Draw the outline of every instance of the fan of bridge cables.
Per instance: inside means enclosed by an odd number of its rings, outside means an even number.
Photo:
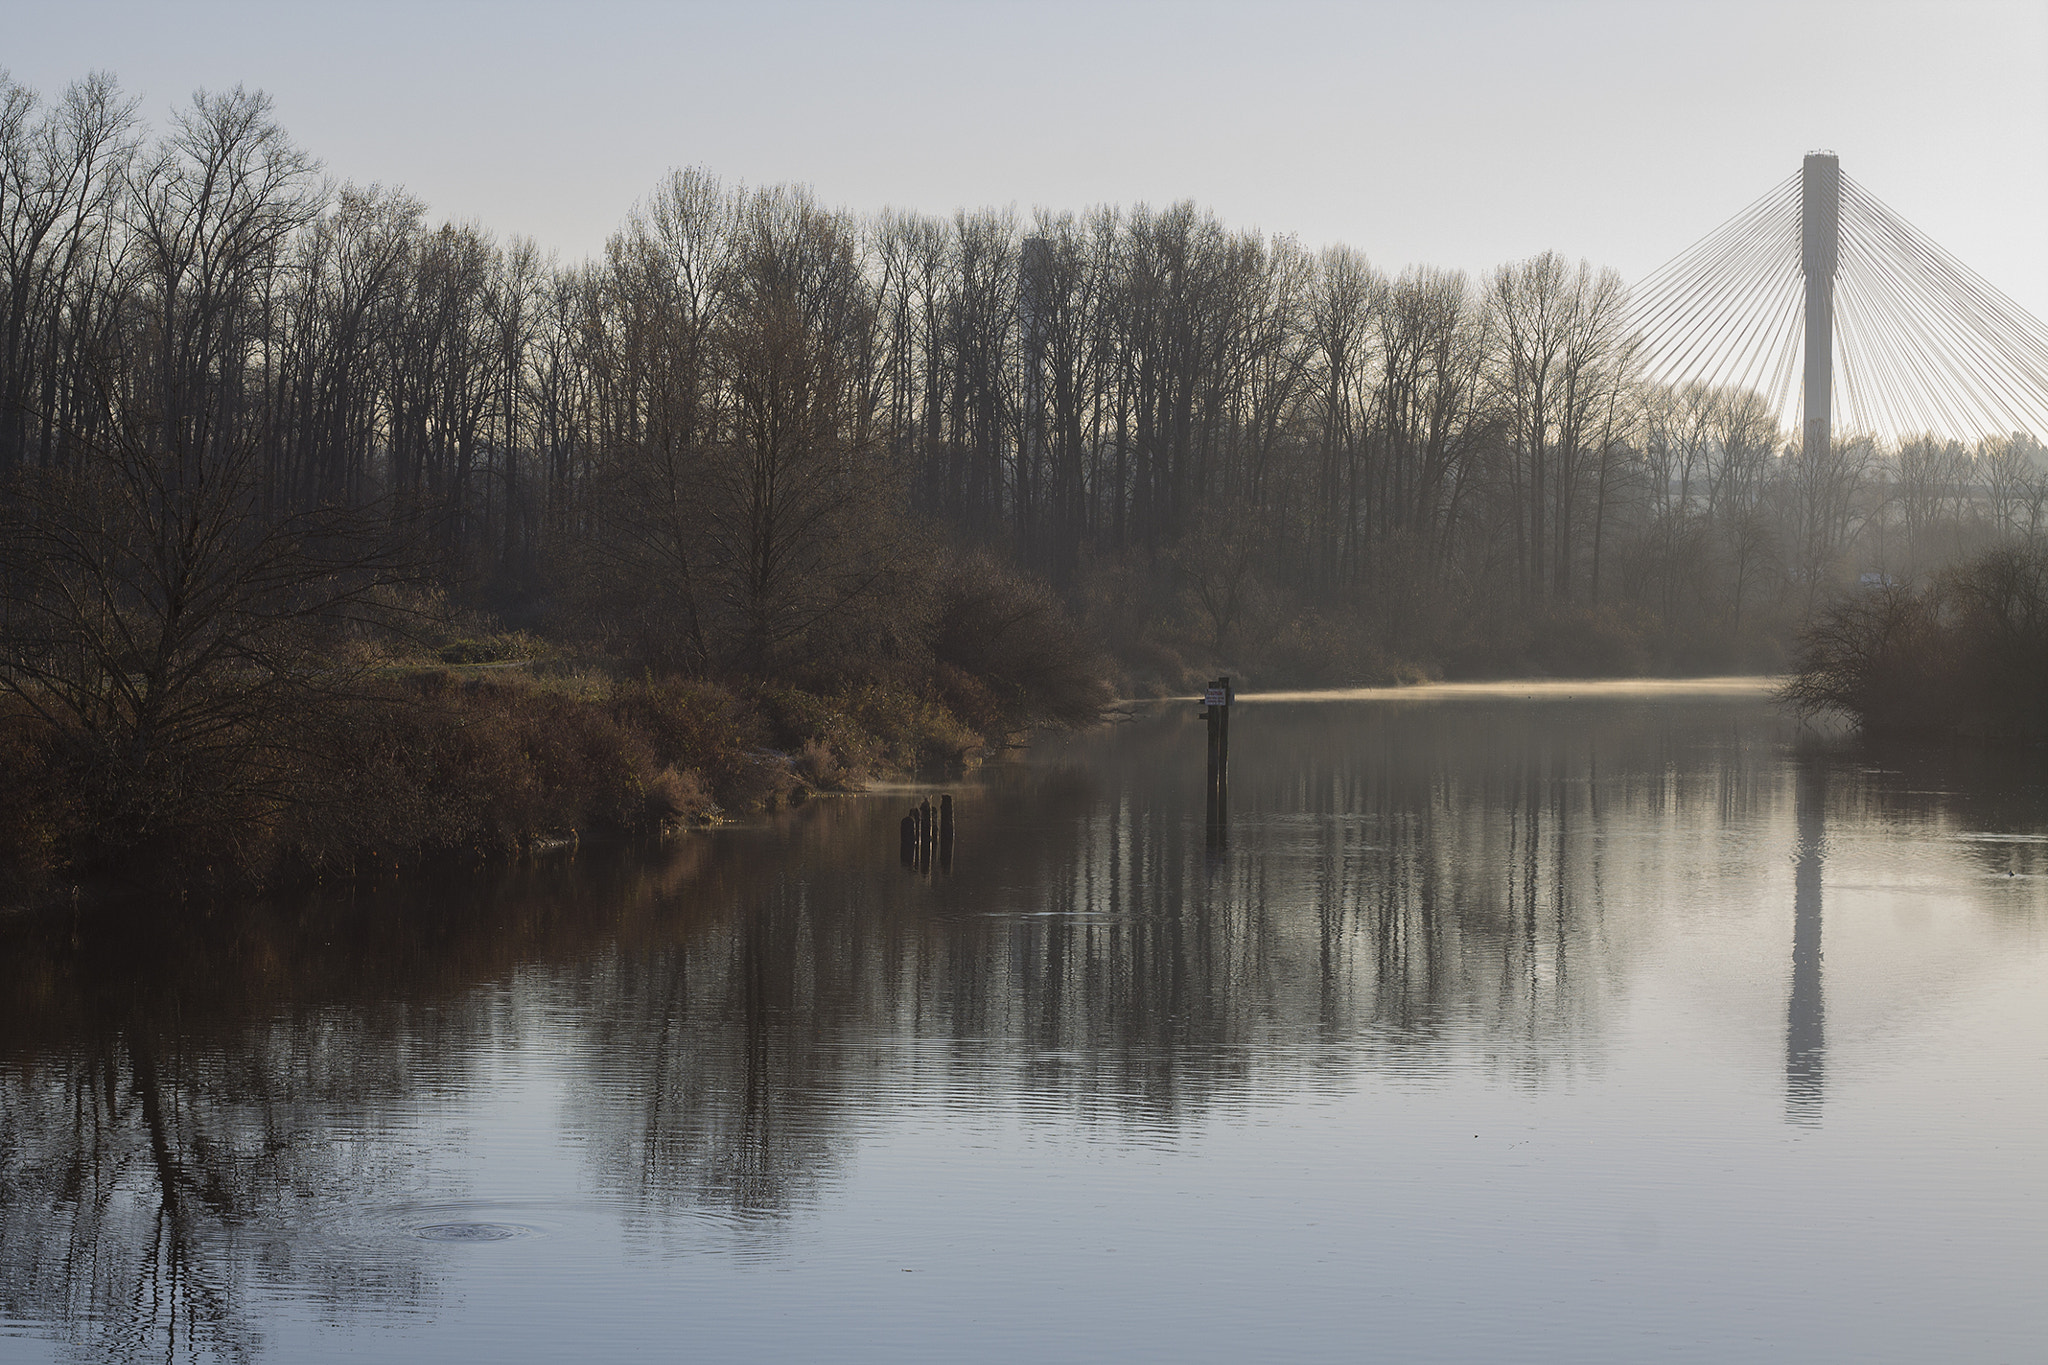
[[[1895,441],[1925,434],[1968,440],[2019,433],[2048,438],[2048,328],[1846,175],[1841,175],[1838,260],[1834,284],[1834,430],[1839,436],[1862,432]],[[1800,428],[1804,290],[1800,239],[1801,175],[1796,172],[1648,278],[1634,290],[1631,314],[1645,376],[1659,382],[1749,389],[1762,395],[1788,431]]]

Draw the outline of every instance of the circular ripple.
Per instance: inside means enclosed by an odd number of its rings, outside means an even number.
[[[530,1235],[530,1229],[518,1225],[486,1222],[451,1222],[424,1225],[413,1228],[413,1235],[423,1240],[442,1242],[474,1242],[506,1240]]]

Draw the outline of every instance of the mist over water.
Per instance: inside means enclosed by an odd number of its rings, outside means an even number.
[[[896,856],[905,793],[815,802],[766,824],[534,866],[215,912],[197,925],[60,918],[0,926],[0,1357],[10,1360],[737,1358],[1636,1359],[2020,1359],[2040,1341],[2048,1017],[2048,791],[2037,758],[1860,751],[1799,734],[1750,680],[1701,685],[1532,685],[1244,698],[1233,721],[1228,833],[1218,848],[1203,826],[1201,726],[1190,703],[1161,704],[953,785],[960,835],[952,870],[911,871]]]

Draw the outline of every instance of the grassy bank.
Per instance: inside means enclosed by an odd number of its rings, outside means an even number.
[[[393,669],[233,743],[126,772],[91,736],[55,732],[17,704],[0,722],[0,898],[17,905],[69,894],[72,889],[178,891],[278,884],[458,856],[505,857],[564,841],[653,835],[863,786],[871,777],[974,763],[1002,734],[1003,717],[990,712],[973,728],[941,697],[875,683],[828,694],[792,686],[608,675],[603,669],[554,667]]]
[[[1110,698],[1106,664],[1046,586],[977,551],[913,553],[885,573],[822,578],[753,611],[695,597],[685,576],[595,569],[524,597],[472,582],[458,600],[435,581],[447,566],[385,547],[376,527],[322,520],[266,521],[247,481],[228,472],[165,491],[153,482],[128,500],[101,480],[0,501],[0,855],[0,904],[34,903],[81,888],[179,893],[260,886],[455,855],[502,857],[570,840],[649,835],[865,784],[869,777],[966,763],[1023,727],[1089,721]]]

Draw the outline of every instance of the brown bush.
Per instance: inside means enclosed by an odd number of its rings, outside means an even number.
[[[933,627],[932,651],[937,662],[977,681],[997,703],[1011,728],[1038,723],[1075,724],[1094,722],[1110,700],[1107,661],[1063,610],[1047,585],[1009,570],[984,553],[959,559],[940,585]]]
[[[941,702],[895,687],[872,685],[858,689],[845,699],[848,713],[862,735],[869,736],[879,756],[897,770],[913,771],[939,764],[958,764],[972,759],[987,747],[988,737],[964,723]]]
[[[0,716],[0,794],[0,905],[31,899],[47,890],[64,863],[64,849],[76,817],[55,787],[47,752],[23,717]]]
[[[935,666],[935,684],[938,695],[945,708],[969,728],[984,735],[995,735],[1003,732],[1008,718],[1001,701],[987,682],[951,664],[942,662]]]
[[[445,673],[427,673],[361,703],[331,729],[327,760],[301,793],[288,842],[295,857],[314,867],[348,863],[361,856],[413,858],[457,851],[502,854],[554,838],[646,833],[705,812],[711,805],[697,774],[659,756],[655,735],[636,728],[606,706],[520,684],[454,681]]]
[[[992,569],[976,570],[952,599],[950,648],[962,659],[824,692],[758,682],[743,688],[677,677],[491,673],[480,678],[446,666],[363,680],[279,721],[267,744],[220,750],[239,765],[231,772],[207,771],[193,756],[142,771],[82,759],[32,716],[0,735],[0,758],[18,779],[0,791],[0,887],[81,870],[117,868],[164,883],[261,882],[327,869],[409,862],[449,854],[504,856],[559,838],[649,833],[724,810],[772,807],[811,790],[858,789],[877,770],[910,770],[971,759],[995,736],[1030,716],[1089,713],[1104,692],[1071,628],[1043,589]]]
[[[771,687],[758,689],[754,695],[773,745],[779,751],[795,755],[795,771],[803,775],[802,752],[815,749],[836,774],[833,784],[856,787],[864,785],[869,773],[880,764],[880,747],[851,714],[844,699],[822,697],[797,688]]]
[[[849,776],[829,746],[813,739],[806,741],[791,762],[795,774],[814,790],[849,790]]]
[[[2048,738],[2048,572],[2048,547],[2008,547],[1983,555],[1918,590],[1895,586],[1856,589],[1823,609],[1800,637],[1791,677],[1780,690],[1781,699],[1804,716],[1831,710],[1848,716],[1871,734],[1949,734],[2034,740]]]
[[[647,737],[660,761],[684,771],[697,773],[718,805],[741,810],[761,799],[760,767],[747,757],[767,741],[760,717],[728,689],[718,684],[690,679],[646,677],[614,685],[607,707],[620,722]]]

